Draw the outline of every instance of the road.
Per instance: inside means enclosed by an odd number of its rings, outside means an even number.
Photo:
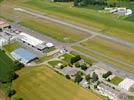
[[[76,25],[66,22],[62,20],[55,19],[51,17],[47,16],[32,12],[28,10],[20,8],[14,8],[14,10],[24,13],[29,14],[38,18],[39,18],[50,21],[56,23],[70,27],[83,32],[94,35],[98,35],[99,36],[107,39],[118,43],[123,44],[130,47],[134,47],[134,43],[131,43],[127,41],[119,39],[120,38],[111,37],[113,36],[108,36],[100,32],[95,31],[87,29],[87,28],[82,27],[78,25]]]

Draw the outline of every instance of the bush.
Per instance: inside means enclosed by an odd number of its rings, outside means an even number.
[[[16,92],[14,89],[10,89],[6,91],[8,92],[5,94],[9,97],[13,96]]]

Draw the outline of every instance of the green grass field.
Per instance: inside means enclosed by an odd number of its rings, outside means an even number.
[[[25,2],[21,4],[23,6],[29,8],[34,9],[39,12],[41,12],[45,14],[52,15],[64,18],[65,19],[73,21],[79,23],[89,26],[93,27],[98,28],[101,30],[99,31],[103,31],[108,34],[125,39],[131,41],[133,41],[133,35],[132,35],[134,32],[134,23],[133,23],[129,21],[125,21],[121,19],[114,15],[108,14],[100,13],[96,10],[89,9],[85,8],[78,8],[72,7],[72,3],[53,3],[48,0],[43,0],[34,1],[36,0],[32,0]]]
[[[86,49],[81,47],[82,46],[73,46],[71,47],[79,51],[91,56],[96,58],[98,60],[96,61],[101,61],[105,62],[109,64],[112,64],[113,66],[113,67],[121,69],[127,71],[131,73],[134,73],[134,68],[127,66],[116,61],[110,59],[106,57],[102,56],[99,55]]]
[[[53,60],[55,61],[51,61],[47,62],[52,66],[55,67],[56,66],[60,63],[64,65],[67,65],[67,63],[63,61],[59,60]]]
[[[134,96],[130,96],[129,95],[128,100],[134,100]]]
[[[78,24],[82,26],[100,31],[104,32],[107,34],[120,38],[133,42],[134,40],[134,34],[133,36],[134,30],[134,24],[132,21],[128,21],[123,19],[118,16],[110,14],[107,14],[101,13],[96,10],[95,10],[88,8],[82,8],[72,7],[73,3],[58,3],[50,2],[50,0],[32,0],[28,1],[14,0],[9,0],[11,1],[6,1],[2,3],[1,9],[5,9],[1,11],[1,16],[11,20],[11,19],[15,21],[17,20],[21,21],[24,23],[22,24],[27,23],[22,21],[25,21],[21,19],[23,19],[20,13],[19,14],[14,12],[13,9],[16,5],[20,7],[23,7],[30,10],[46,15],[54,17],[71,22],[72,23]],[[34,26],[34,29],[37,30],[37,28],[35,28],[35,26],[39,27],[40,30],[38,31],[42,30],[42,25],[47,26],[39,22],[40,25],[40,23],[42,24],[41,27],[40,27],[36,25],[31,25],[34,23],[31,21],[30,20],[28,24],[28,21],[27,24]],[[44,32],[46,31],[43,31],[44,34],[48,36],[47,29],[45,34]],[[132,6],[134,9],[133,4],[129,6]],[[49,28],[53,30],[53,28],[51,27]],[[56,38],[57,40],[57,37],[53,37]],[[28,20],[30,19],[25,19]],[[58,33],[60,34],[59,31]],[[62,36],[64,36],[63,34]],[[63,39],[62,37],[61,39]]]
[[[89,40],[82,43],[80,44],[83,46],[92,50],[94,50],[103,54],[109,57],[113,57],[112,58],[120,60],[129,64],[134,65],[134,51],[133,53],[134,49],[134,48],[132,48],[119,44],[103,39],[105,38],[96,37],[94,38],[93,38]]]
[[[4,0],[0,0],[0,4],[2,1]]]
[[[12,60],[2,51],[0,49],[0,80],[3,81],[8,81],[10,76],[9,76],[12,71],[14,71],[14,68],[12,68],[16,65],[14,65]]]
[[[67,53],[63,55],[64,59],[62,59],[68,63],[70,63],[71,58],[75,56],[69,53]]]
[[[34,18],[34,17],[31,19],[30,20],[27,16],[27,19],[23,19],[25,20],[19,23],[22,25],[28,27],[31,29],[41,33],[48,36],[60,41],[68,43],[75,42],[83,39],[88,36],[88,34],[80,32],[71,28],[67,27],[63,25],[56,24],[52,22],[48,21],[46,21]]]
[[[46,66],[44,65],[45,66],[34,68],[25,68],[17,72],[20,76],[18,79],[13,82],[13,88],[17,91],[16,95],[12,98],[12,100],[18,97],[22,97],[25,100],[89,100],[89,98],[93,100],[100,100],[100,98],[89,91],[86,90],[73,83],[72,81],[65,79],[66,78],[56,73],[52,70]]]
[[[115,76],[110,82],[114,84],[114,85],[118,85],[122,80],[123,82],[123,79],[119,77]]]
[[[22,46],[18,43],[14,43],[6,45],[5,44],[4,48],[6,51],[6,52],[10,53],[18,48],[20,48]]]

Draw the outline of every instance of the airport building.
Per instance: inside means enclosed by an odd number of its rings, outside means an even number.
[[[53,43],[46,43],[43,41],[39,39],[37,39],[37,38],[30,35],[26,33],[22,32],[19,34],[18,40],[25,44],[34,48],[44,53],[46,50],[46,49],[54,47]]]
[[[27,50],[22,48],[19,48],[11,52],[12,57],[17,60],[23,63],[23,64],[27,64],[32,62],[33,61],[38,59],[38,57],[34,54]]]

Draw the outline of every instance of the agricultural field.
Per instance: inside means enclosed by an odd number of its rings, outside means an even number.
[[[9,76],[12,71],[14,71],[14,66],[16,65],[14,65],[12,60],[2,51],[0,49],[0,80],[5,82],[6,80],[7,82],[10,78],[9,77],[11,76]]]
[[[89,98],[93,99],[94,100],[101,100],[101,98],[95,95],[89,91],[86,90],[73,83],[73,82],[66,79],[62,76],[58,74],[46,66],[44,64],[44,66],[33,68],[25,68],[17,72],[18,73],[20,77],[16,80],[13,83],[13,87],[17,92],[15,96],[13,96],[12,100],[13,100],[16,98],[21,97],[25,100],[55,100],[89,100]],[[21,84],[23,85],[20,85]]]
[[[110,82],[114,84],[114,85],[118,85],[122,80],[123,82],[123,79],[119,77],[115,76]]]

